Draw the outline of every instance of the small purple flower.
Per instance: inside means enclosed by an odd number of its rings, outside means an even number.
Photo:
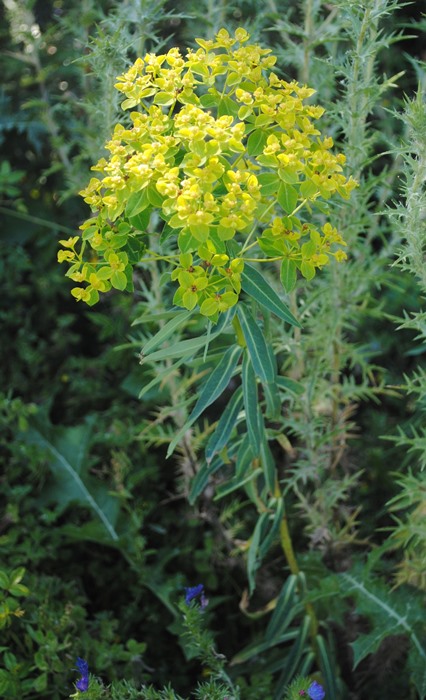
[[[81,678],[76,681],[76,688],[81,692],[86,692],[89,687],[89,674],[88,663],[84,660],[78,657],[76,663],[76,668],[81,675]]]
[[[322,700],[325,696],[325,692],[323,688],[318,682],[314,681],[310,686],[308,690],[308,695],[311,700]]]
[[[185,587],[185,603],[190,606],[191,601],[199,597],[200,597],[200,606],[203,610],[207,606],[208,602],[207,598],[205,597],[204,588],[203,584],[199,584],[194,587]]]

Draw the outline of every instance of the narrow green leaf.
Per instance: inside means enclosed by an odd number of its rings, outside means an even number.
[[[305,389],[303,385],[295,380],[285,377],[279,376],[277,379],[277,383],[280,388],[287,390],[297,395],[300,395],[304,393]]]
[[[144,313],[133,321],[132,325],[135,325],[145,323],[157,322],[161,320],[168,320],[175,317],[178,310],[176,306],[172,310],[156,313]]]
[[[274,646],[293,640],[297,637],[298,630],[291,630],[278,637],[268,640],[262,637],[262,641],[257,641],[244,648],[233,657],[230,662],[230,666],[245,662],[256,656],[257,657],[263,652]]]
[[[264,390],[266,402],[266,416],[272,420],[277,419],[280,415],[281,406],[281,402],[279,394],[278,387],[275,381],[271,383],[263,383],[262,385]]]
[[[332,665],[332,655],[329,653],[328,646],[325,640],[321,635],[317,635],[316,640],[319,657],[320,666],[323,678],[327,700],[337,700],[337,691],[335,679],[336,675],[335,670]]]
[[[220,418],[216,429],[208,441],[205,451],[207,462],[210,462],[215,453],[220,452],[227,443],[232,432],[237,422],[237,418],[243,404],[242,390],[238,389],[234,394]]]
[[[187,319],[192,315],[193,311],[177,311],[171,320],[166,323],[154,336],[150,338],[143,348],[143,355],[147,355],[151,352],[174,333],[174,331],[184,324]]]
[[[241,276],[242,287],[245,292],[262,306],[266,308],[284,321],[296,327],[301,327],[299,323],[277,294],[265,280],[261,274],[251,266],[246,264]]]
[[[270,640],[282,635],[285,631],[298,612],[296,589],[298,580],[296,575],[290,575],[287,579],[282,588],[277,601],[276,606],[265,633],[265,640]]]
[[[246,434],[241,442],[240,446],[239,446],[236,458],[236,475],[239,477],[243,476],[252,465],[253,460],[255,456],[253,453],[248,434]]]
[[[308,676],[311,672],[315,661],[315,653],[311,650],[306,653],[299,670],[300,675],[304,677]]]
[[[277,376],[277,369],[276,358],[270,343],[267,343],[266,347],[270,363],[273,367],[274,377],[272,382],[262,382],[266,401],[266,416],[272,420],[276,419],[280,416],[281,408],[281,402],[279,390],[276,382]]]
[[[305,616],[299,627],[299,633],[289,653],[285,659],[281,674],[277,683],[277,692],[273,700],[280,700],[284,693],[286,684],[288,684],[296,675],[303,656],[306,651],[309,632],[311,621],[309,617]]]
[[[174,372],[183,364],[187,361],[188,356],[184,356],[168,368],[163,367],[161,372],[156,371],[154,378],[140,390],[138,397],[140,399],[142,398],[158,384],[165,381],[167,376],[168,376]]]
[[[260,544],[260,557],[262,560],[276,540],[277,536],[278,536],[281,523],[284,516],[284,502],[282,498],[274,503],[275,511],[273,515],[269,512],[269,521],[271,524]]]
[[[251,594],[255,588],[255,575],[260,562],[258,556],[259,545],[261,540],[262,532],[265,526],[269,517],[269,513],[264,512],[260,516],[257,522],[252,536],[248,553],[247,564],[247,572],[249,584],[249,593]]]
[[[227,387],[241,355],[242,349],[238,346],[233,346],[228,349],[205,383],[197,402],[191,414],[185,424],[177,434],[170,444],[167,453],[167,457],[171,455],[174,449],[180,440],[189,428],[208,406],[216,400],[223,392]]]
[[[205,461],[192,481],[189,496],[189,501],[192,506],[194,504],[198,497],[205,489],[207,487],[210,476],[220,469],[223,465],[222,461],[219,457],[215,457],[209,465]]]
[[[258,393],[255,374],[249,353],[245,351],[242,366],[242,382],[247,429],[251,447],[255,456],[259,455],[261,439],[259,427],[259,420],[258,416],[259,410]]]
[[[184,356],[189,357],[193,355],[206,345],[207,339],[205,335],[203,336],[179,341],[169,346],[153,352],[146,357],[142,357],[141,361],[147,361],[152,362],[172,358],[176,358]]]
[[[237,313],[247,346],[253,368],[258,377],[265,382],[273,382],[275,377],[275,369],[269,356],[265,339],[261,330],[258,324],[248,310],[243,304],[238,304]]]
[[[231,346],[224,354],[221,360],[212,372],[203,387],[197,402],[191,414],[190,419],[195,419],[199,417],[207,407],[211,404],[221,395],[228,385],[240,358],[242,350],[239,346]]]
[[[284,290],[289,293],[295,288],[297,281],[297,266],[294,260],[290,260],[289,258],[284,258],[281,264],[280,275],[281,280]]]
[[[250,482],[255,479],[262,474],[262,470],[258,468],[254,469],[243,477],[239,476],[236,476],[217,488],[214,498],[215,501],[219,500],[224,497],[237,490],[239,490]]]
[[[276,479],[276,475],[275,462],[268,444],[265,433],[262,437],[260,453],[261,463],[266,484],[269,491],[272,495],[274,493],[276,485],[275,483]]]

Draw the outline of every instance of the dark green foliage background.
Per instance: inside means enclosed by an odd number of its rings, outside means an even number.
[[[23,3],[39,25],[43,37],[37,60],[13,39],[3,5],[0,9],[2,85],[0,92],[0,160],[11,166],[0,171],[0,314],[1,332],[0,355],[0,528],[1,568],[7,572],[24,565],[30,597],[20,600],[26,614],[3,629],[0,656],[15,679],[4,697],[53,699],[69,697],[76,676],[72,671],[77,655],[88,659],[92,671],[108,683],[121,678],[163,686],[171,680],[177,691],[188,694],[201,670],[178,637],[181,623],[175,606],[185,586],[203,581],[211,601],[206,615],[220,650],[230,659],[262,631],[265,622],[244,617],[237,607],[246,584],[244,556],[233,549],[230,533],[235,526],[243,539],[249,537],[256,519],[233,498],[226,502],[230,517],[224,518],[208,492],[192,507],[186,498],[191,465],[182,456],[165,460],[167,444],[147,429],[157,409],[170,398],[168,386],[150,392],[141,403],[137,392],[152,376],[139,365],[133,347],[127,345],[133,320],[143,312],[143,277],[133,299],[114,292],[90,310],[72,299],[61,267],[56,262],[58,239],[71,236],[88,213],[77,192],[88,180],[90,165],[98,158],[118,108],[98,74],[116,74],[141,51],[193,44],[194,36],[211,35],[225,20],[229,30],[243,24],[265,45],[280,41],[274,23],[278,19],[257,0],[210,4],[185,0],[178,5],[162,3],[144,21],[130,14],[136,3],[47,0]],[[344,570],[351,557],[383,542],[392,521],[385,503],[398,492],[391,471],[404,470],[405,449],[377,439],[412,421],[414,408],[401,392],[388,390],[379,403],[367,400],[359,405],[355,419],[358,426],[350,441],[348,457],[364,474],[350,507],[362,506],[357,543],[333,561],[321,562],[321,553],[312,551],[293,503],[295,544],[314,580],[326,579],[327,571]],[[400,386],[404,374],[417,366],[419,357],[412,354],[413,331],[395,332],[394,316],[418,307],[418,291],[410,276],[389,272],[388,284],[379,290],[381,317],[367,317],[354,329],[352,342],[362,344],[385,385]],[[350,644],[369,621],[346,610],[331,609],[323,616],[332,620],[345,697],[355,700],[409,697],[404,666],[406,639],[396,635],[352,672]],[[88,438],[82,468],[115,502],[120,540],[112,546],[84,503],[49,494],[53,476],[49,466],[51,456],[35,441],[28,441],[28,427],[73,443]],[[406,71],[393,98],[395,107],[417,87],[412,58],[421,58],[422,41],[414,35],[399,48],[382,52],[380,70],[390,75],[405,67]],[[259,575],[251,608],[264,606],[280,590],[283,562],[278,547],[272,550]],[[273,678],[263,673],[261,663],[234,668],[234,676],[241,675],[242,698],[272,698]],[[399,8],[392,18],[395,30],[420,21],[419,3]],[[380,568],[392,585],[393,555]],[[390,116],[382,112],[384,134],[395,128]],[[147,324],[144,334],[156,331]]]

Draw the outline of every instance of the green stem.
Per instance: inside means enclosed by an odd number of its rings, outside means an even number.
[[[280,543],[289,568],[292,574],[296,576],[300,575],[300,570],[294,550],[289,529],[287,516],[284,512],[280,525]],[[318,652],[316,640],[319,625],[317,616],[312,603],[304,601],[303,603],[306,613],[310,619],[310,634],[314,651],[318,658]],[[277,499],[284,499],[277,480],[275,487],[275,492],[274,494]]]
[[[295,555],[289,530],[287,516],[284,514],[280,526],[280,542],[291,573],[296,576],[301,572]],[[318,620],[312,603],[308,602],[303,602],[306,613],[310,619],[310,635],[315,653],[317,653],[316,638],[318,631]]]

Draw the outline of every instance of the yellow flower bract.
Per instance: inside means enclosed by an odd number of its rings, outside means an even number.
[[[344,260],[342,236],[328,223],[320,230],[303,219],[303,209],[311,210],[317,199],[327,200],[336,193],[347,199],[356,183],[341,172],[345,156],[332,154],[332,138],[323,138],[314,122],[324,113],[321,107],[304,103],[315,91],[294,81],[286,82],[271,70],[276,61],[270,50],[248,44],[249,36],[244,29],[238,29],[233,37],[223,28],[213,40],[197,39],[198,50],[188,50],[184,57],[176,47],[163,55],[147,54],[117,78],[116,88],[124,95],[123,110],[131,110],[124,124],[117,124],[106,147],[110,155],[92,167],[98,174],[81,193],[95,215],[82,225],[83,247],[97,251],[88,264],[77,253],[71,257],[71,251],[59,255],[60,260],[73,263],[67,275],[88,285],[71,291],[76,298],[94,304],[100,293],[112,288],[131,289],[132,270],[141,260],[164,259],[175,268],[171,278],[179,284],[173,303],[192,309],[199,305],[201,312],[216,321],[218,314],[238,302],[244,260],[256,260],[256,247],[262,258],[284,261],[309,279],[333,257]],[[182,265],[188,254],[195,258],[189,269]],[[155,220],[150,216],[154,210],[159,213]]]

